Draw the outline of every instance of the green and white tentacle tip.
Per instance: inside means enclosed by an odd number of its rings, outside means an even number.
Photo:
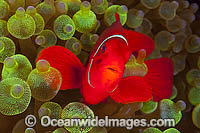
[[[151,34],[151,31],[153,27],[152,23],[149,19],[145,18],[143,18],[143,20],[142,24],[138,27],[135,28],[135,31],[140,33],[147,34],[145,35]]]
[[[66,129],[62,128],[57,128],[57,129],[52,132],[55,133],[68,133],[68,131]]]
[[[29,38],[35,33],[36,27],[34,19],[30,15],[25,12],[24,8],[20,7],[19,7],[14,15],[12,16],[8,19],[7,26],[9,33],[13,36],[18,39],[27,39]]]
[[[10,95],[14,98],[18,99],[22,97],[24,93],[24,89],[23,86],[22,86],[18,84],[14,85],[11,87],[11,90]]]
[[[92,110],[86,105],[78,102],[72,102],[65,106],[63,110],[62,111],[61,118],[64,119],[88,119],[86,118],[90,119],[94,118],[94,114]],[[65,128],[70,132],[74,132],[78,133],[87,132],[91,130],[92,128],[93,127],[83,126],[84,127],[76,126],[75,125],[71,127],[66,126]]]
[[[143,5],[148,9],[154,9],[158,7],[159,7],[161,0],[141,0],[141,4]]]
[[[7,21],[3,20],[0,19],[0,37],[4,37],[9,35],[9,33],[7,27]]]
[[[194,105],[200,104],[200,88],[192,87],[194,88],[190,88],[188,95],[188,99],[191,104]]]
[[[141,25],[143,21],[144,13],[142,10],[138,10],[133,8],[129,10],[127,15],[127,19],[126,23],[128,27],[132,28],[136,28],[140,26]]]
[[[172,100],[176,98],[178,93],[176,86],[173,85],[172,92],[172,93],[169,99]]]
[[[36,133],[35,129],[31,128],[26,128],[25,133]]]
[[[193,34],[191,35],[186,39],[185,44],[185,48],[188,53],[196,53],[200,51],[200,37],[197,35]]]
[[[149,101],[147,102],[143,102],[143,107],[142,105],[141,111],[146,114],[149,114],[153,112],[157,109],[158,103],[159,102]]]
[[[12,69],[13,68],[17,68],[18,67],[18,63],[15,59],[11,57],[7,57],[4,61],[4,64],[5,68]]]
[[[55,3],[56,12],[56,16],[59,16],[63,14],[67,14],[68,12],[68,8],[67,1],[63,0],[56,0]]]
[[[32,6],[28,6],[30,7],[27,7],[26,12],[28,14],[32,17],[33,17],[34,21],[35,21],[35,25],[36,27],[34,35],[38,35],[39,34],[43,31],[45,26],[45,22],[42,16],[38,13],[37,12],[36,8]]]
[[[178,124],[180,121],[182,117],[181,108],[182,107],[181,104],[179,109],[179,105],[177,108],[177,106],[174,102],[169,99],[164,99],[160,101],[160,117],[163,119],[173,119],[175,120],[175,124]]]
[[[36,68],[38,72],[46,72],[50,70],[50,65],[48,61],[44,60],[39,60],[36,64]]]
[[[181,30],[182,29],[184,29],[186,27],[187,23],[184,19],[182,19],[178,16],[177,15],[171,20],[167,20],[166,23],[166,27],[168,30],[169,31],[175,33]]]
[[[54,4],[54,0],[44,0],[44,1],[37,5],[36,8],[37,12],[44,18],[45,23],[49,23],[48,22],[56,13],[56,9]]]
[[[58,17],[54,22],[54,31],[58,37],[59,38],[62,40],[67,40],[69,39],[74,35],[76,27],[75,29],[75,25],[72,19],[67,15],[62,15]]]
[[[30,62],[27,58],[26,56],[19,54],[15,55],[14,55],[10,57],[8,57],[4,60],[4,64],[2,72],[2,79],[10,78],[14,77],[24,79],[22,80],[26,80],[28,76],[32,69],[32,66]]]
[[[108,1],[106,0],[91,0],[91,6],[93,11],[97,14],[104,14],[106,10],[108,7]]]
[[[128,10],[127,6],[123,5],[119,6],[121,5],[113,5],[109,7],[108,7],[104,14],[104,22],[105,22],[107,26],[111,26],[116,20],[115,19],[115,13],[118,13],[119,15],[121,24],[124,25],[126,23],[127,19]]]
[[[183,100],[178,100],[175,104],[175,108],[176,106],[177,110],[182,111],[186,109],[186,104]]]
[[[35,39],[35,42],[36,44],[41,46],[45,48],[48,47],[55,45],[57,41],[57,37],[55,33],[52,31],[48,29],[43,30]]]
[[[173,73],[175,75],[176,75],[185,69],[186,65],[186,61],[187,53],[185,52],[181,53],[180,53],[176,55],[171,58],[173,62],[173,70],[174,68]]]
[[[15,115],[23,113],[27,108],[30,102],[31,98],[31,91],[29,86],[24,80],[17,78],[8,78],[4,80],[3,79],[0,83],[0,89],[1,87],[0,93],[0,105],[1,103],[0,112],[1,113],[5,115]]]
[[[160,129],[151,127],[150,128],[146,128],[143,132],[144,133],[162,133],[162,131]]]
[[[155,46],[162,51],[168,51],[172,44],[175,40],[175,35],[167,31],[164,30],[159,32],[155,35]]]
[[[196,105],[192,112],[192,121],[194,125],[198,128],[200,128],[200,104]]]
[[[70,39],[66,41],[65,46],[65,48],[69,49],[70,51],[76,55],[79,55],[81,51],[82,47],[82,44],[81,43],[77,38],[74,37],[70,38]]]
[[[97,34],[85,33],[81,35],[80,40],[82,44],[82,48],[86,51],[90,52],[93,48],[99,38],[99,35]]]
[[[10,38],[6,37],[0,37],[0,62],[3,63],[6,58],[11,56],[15,54],[15,52],[16,48],[14,43]]]
[[[198,69],[192,69],[188,71],[186,75],[186,80],[188,84],[196,88],[200,88],[200,70]]]
[[[57,94],[60,88],[62,81],[62,77],[60,73],[57,69],[50,67],[50,65],[48,61],[44,60],[39,60],[36,64],[36,68],[33,70],[31,72],[28,77],[27,82],[29,85],[31,89],[33,98],[34,98],[39,101],[48,101],[54,98]]]
[[[73,16],[76,12],[80,10],[80,8],[81,0],[67,0],[66,3],[67,1],[68,9],[68,14],[71,16]]]
[[[128,10],[127,6],[123,5],[122,5],[118,7],[116,11],[119,15],[121,24],[124,25],[125,24],[127,20],[127,16]]]
[[[175,128],[171,128],[164,130],[163,133],[182,133],[180,131]]]
[[[89,9],[91,9],[91,5],[90,2],[86,1],[83,1],[80,6],[80,10],[73,15],[73,20],[76,27],[76,30],[81,33],[85,33],[93,31],[96,27],[97,23],[97,19],[95,14],[94,12]]]
[[[44,102],[46,103],[42,104],[38,111],[39,118],[42,118],[44,116],[48,116],[52,119],[59,119],[61,116],[62,111],[62,107],[58,104],[54,102]]]
[[[4,18],[8,17],[8,16],[10,12],[10,7],[8,3],[4,0],[0,0],[0,19],[4,19]]]
[[[172,20],[176,15],[176,10],[178,9],[179,5],[179,3],[175,1],[169,2],[171,1],[164,1],[160,4],[159,9],[159,14],[162,19],[167,20]]]

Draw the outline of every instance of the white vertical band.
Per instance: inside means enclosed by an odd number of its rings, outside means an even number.
[[[91,87],[96,88],[91,84],[90,79],[90,71],[92,66],[93,60],[96,55],[103,44],[108,40],[112,38],[119,38],[123,39],[126,43],[127,47],[128,46],[128,42],[125,37],[124,37],[121,35],[113,35],[111,36],[110,36],[103,41],[102,42],[97,49],[91,60],[89,67],[88,74],[88,83]]]

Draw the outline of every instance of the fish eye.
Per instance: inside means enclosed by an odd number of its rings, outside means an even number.
[[[105,44],[102,48],[102,53],[104,53],[106,49],[106,48]]]

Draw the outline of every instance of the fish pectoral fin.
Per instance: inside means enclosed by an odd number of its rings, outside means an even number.
[[[118,87],[115,91],[110,94],[110,97],[117,102],[126,104],[128,103],[139,102],[143,102],[148,101],[152,99],[152,92],[151,88],[148,84],[144,79],[143,77],[134,76],[130,76],[128,77],[122,78],[122,79],[119,83]]]

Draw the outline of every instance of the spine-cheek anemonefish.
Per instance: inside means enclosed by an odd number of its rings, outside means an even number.
[[[50,65],[60,71],[63,79],[62,84],[60,89],[63,90],[76,88],[80,88],[85,102],[89,104],[98,104],[109,96],[117,102],[122,103],[143,102],[151,100],[155,101],[159,101],[170,97],[172,92],[173,80],[173,65],[172,61],[168,58],[161,58],[149,60],[145,60],[145,57],[151,54],[154,48],[154,43],[152,39],[146,35],[129,30],[123,29],[122,24],[121,26],[119,15],[115,13],[116,20],[113,24],[102,33],[92,51],[91,50],[89,61],[85,67],[79,60],[72,52],[65,48],[60,46],[52,46],[44,49],[40,52],[36,61],[43,59],[49,61]]]

